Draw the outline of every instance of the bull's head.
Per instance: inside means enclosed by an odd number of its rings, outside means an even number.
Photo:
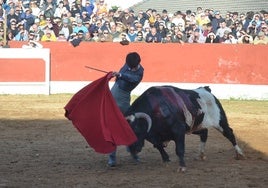
[[[150,132],[152,124],[152,121],[149,115],[145,113],[141,112],[139,112],[132,115],[130,115],[126,117],[126,118],[137,137],[137,141],[128,147],[132,155],[135,155],[142,150],[142,148],[144,145],[144,141],[148,133]]]

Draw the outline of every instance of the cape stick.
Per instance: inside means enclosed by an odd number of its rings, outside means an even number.
[[[108,73],[108,71],[106,71],[99,69],[88,66],[85,66],[85,68],[87,68],[97,71],[105,73]]]

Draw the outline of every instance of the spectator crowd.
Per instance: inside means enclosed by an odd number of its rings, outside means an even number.
[[[170,12],[164,8],[160,13],[154,9],[141,10],[138,12],[128,9],[123,10],[119,7],[108,8],[104,0],[0,0],[0,46],[5,46],[4,42],[13,41],[26,41],[31,42],[31,47],[38,47],[38,41],[69,41],[74,46],[78,46],[82,41],[93,42],[119,42],[122,44],[128,44],[132,42],[163,43],[214,43],[237,44],[268,44],[268,13],[265,9],[258,12],[228,12],[223,15],[219,10],[214,10],[210,8],[205,9],[198,7],[194,10]]]

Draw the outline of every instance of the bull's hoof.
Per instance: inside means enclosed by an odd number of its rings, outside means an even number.
[[[205,154],[203,153],[200,154],[194,158],[194,159],[198,161],[198,160],[205,161],[207,158]]]
[[[179,167],[177,170],[177,172],[181,173],[185,173],[186,171],[186,167]]]
[[[205,157],[207,156],[203,153],[199,155],[199,156],[202,161],[205,161],[207,157]]]
[[[239,153],[237,152],[235,156],[235,159],[238,160],[245,160],[246,158],[246,157],[243,153]]]

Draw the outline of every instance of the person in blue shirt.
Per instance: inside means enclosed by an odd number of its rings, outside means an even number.
[[[152,29],[151,27],[151,31],[146,35],[145,41],[148,43],[158,43],[162,42],[162,37],[160,33],[158,33],[156,28],[154,26]]]
[[[132,52],[128,54],[127,54],[126,58],[125,63],[119,72],[113,72],[113,76],[115,76],[116,77],[115,82],[112,88],[111,87],[111,92],[119,108],[123,114],[125,113],[130,106],[131,95],[131,91],[140,83],[143,77],[144,69],[140,63],[141,61],[140,55],[136,52]],[[108,164],[108,166],[113,167],[116,165],[116,150],[109,155]],[[139,161],[139,159],[137,155],[133,156],[132,156],[134,160]]]

